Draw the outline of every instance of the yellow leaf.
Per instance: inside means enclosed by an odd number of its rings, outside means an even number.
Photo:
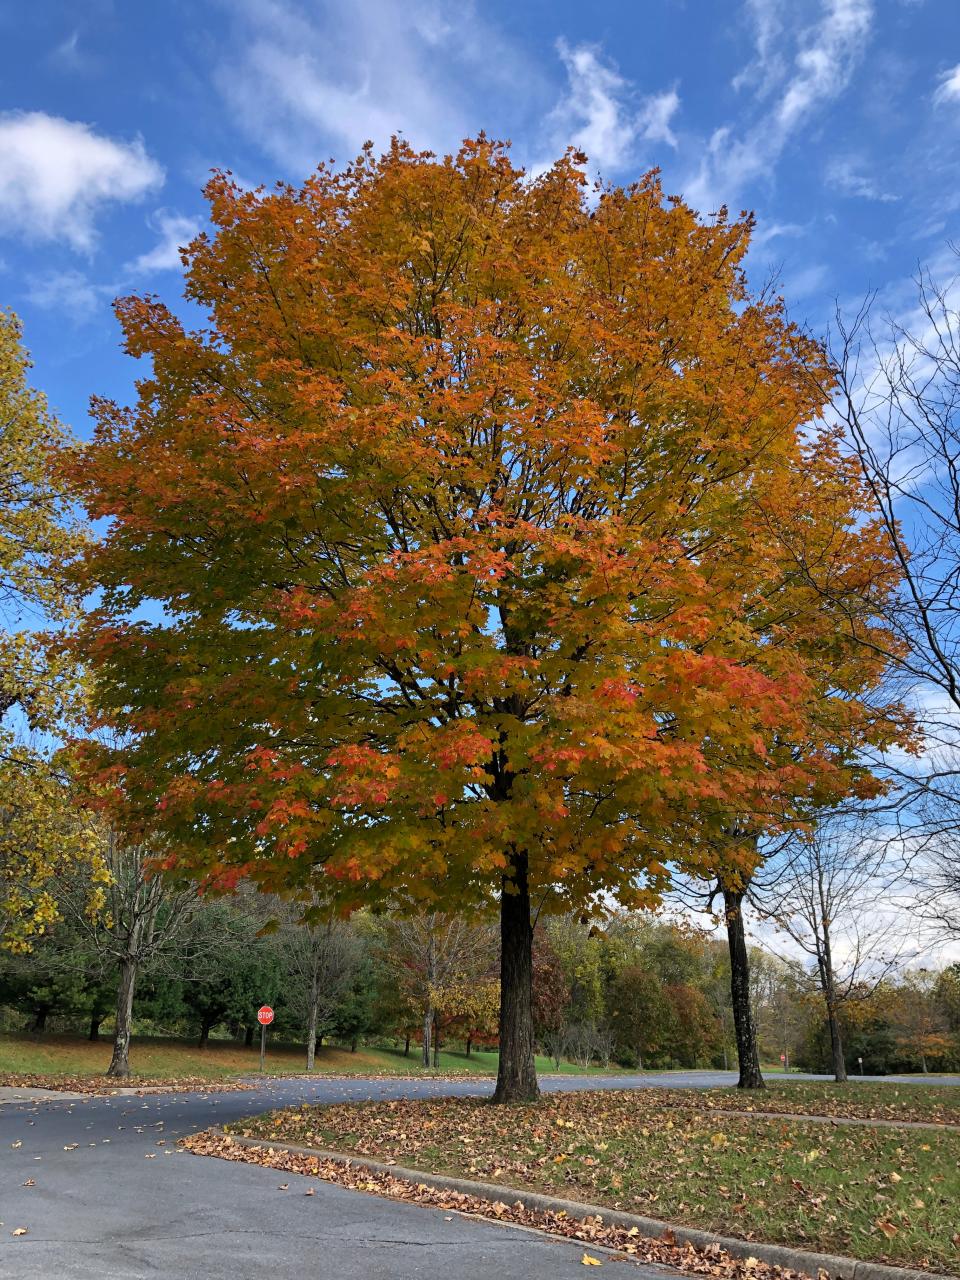
[[[598,1259],[586,1253],[583,1254],[581,1261],[582,1265],[597,1266],[601,1266],[602,1262]]]
[[[19,1227],[14,1229],[11,1233],[14,1236],[22,1236],[27,1234],[27,1228]]]

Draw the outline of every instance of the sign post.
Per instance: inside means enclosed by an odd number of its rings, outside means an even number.
[[[257,1012],[257,1019],[261,1026],[260,1065],[260,1073],[264,1070],[266,1028],[274,1019],[274,1009],[268,1005],[262,1005]]]

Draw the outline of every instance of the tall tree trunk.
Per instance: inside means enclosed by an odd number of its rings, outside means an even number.
[[[828,997],[827,1010],[828,1023],[831,1042],[831,1057],[833,1074],[837,1083],[845,1083],[848,1079],[847,1075],[842,1038],[835,1001],[832,997]]]
[[[250,1024],[245,1027],[244,1036],[244,1047],[249,1048],[253,1047],[254,1033],[254,1028],[252,1024]]]
[[[424,1016],[422,1038],[422,1061],[423,1067],[429,1069],[431,1064],[431,1047],[433,1028],[433,1008],[428,1004],[424,1012]]]
[[[318,1015],[319,989],[318,972],[315,965],[312,974],[307,1033],[306,1068],[308,1072],[314,1070],[316,1048]]]
[[[409,1057],[411,1039],[408,1033],[405,1038],[404,1056]]]
[[[91,1013],[89,1027],[88,1040],[92,1042],[99,1042],[99,1032],[103,1017],[98,1013]]]
[[[756,1032],[752,1014],[749,984],[749,964],[742,913],[743,891],[723,887],[723,893],[731,971],[731,993],[739,1069],[738,1089],[761,1089],[765,1087],[760,1068]]]
[[[202,1050],[206,1049],[212,1024],[207,1019],[203,1019],[201,1023],[200,1035],[198,1041],[198,1048]]]
[[[112,1058],[106,1074],[112,1077],[124,1078],[130,1075],[129,1058],[133,1002],[137,971],[137,961],[135,957],[128,955],[121,960],[117,1002],[116,1025]]]
[[[505,876],[502,883],[500,919],[501,947],[501,994],[499,1024],[499,1055],[497,1084],[493,1099],[495,1103],[524,1102],[538,1099],[539,1093],[534,1054],[534,1035],[532,1011],[532,937],[527,854],[517,853],[514,857],[510,876]]]
[[[847,1083],[847,1075],[838,1013],[835,980],[832,962],[832,952],[828,914],[829,908],[825,894],[823,874],[821,870],[819,877],[822,939],[817,949],[818,953],[817,957],[822,989],[825,1001],[831,1044],[831,1056],[833,1073],[837,1083]]]
[[[471,1053],[472,1041],[472,1036],[468,1035],[466,1039],[465,1051],[465,1055],[468,1059]]]

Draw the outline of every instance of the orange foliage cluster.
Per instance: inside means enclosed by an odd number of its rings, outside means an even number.
[[[420,903],[485,901],[519,849],[528,859],[532,894],[551,908],[581,906],[601,891],[648,903],[664,885],[669,861],[707,856],[710,840],[746,815],[756,832],[803,820],[810,807],[872,785],[855,763],[859,747],[901,735],[892,709],[870,705],[883,668],[873,645],[876,607],[895,575],[858,478],[829,430],[813,429],[831,385],[823,351],[786,321],[778,299],[749,297],[742,272],[751,221],[702,221],[681,200],[665,198],[656,175],[591,197],[572,154],[533,181],[512,166],[506,149],[481,138],[443,161],[396,144],[380,159],[368,150],[342,173],[321,168],[300,188],[246,191],[221,174],[207,188],[215,234],[198,236],[186,253],[187,297],[210,315],[207,327],[191,332],[157,299],[128,297],[118,307],[129,354],[150,359],[133,408],[98,402],[96,440],[69,466],[78,495],[109,527],[85,565],[103,600],[79,643],[97,672],[105,722],[123,735],[124,794],[133,811],[173,833],[180,870],[216,887],[246,874],[270,889],[306,889],[320,877],[349,905],[378,892]]]

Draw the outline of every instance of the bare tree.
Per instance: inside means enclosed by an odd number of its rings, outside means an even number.
[[[329,1031],[335,1012],[349,991],[362,962],[363,943],[354,925],[340,918],[316,900],[303,919],[289,918],[284,932],[283,945],[284,960],[294,980],[289,1002],[294,1010],[304,1015],[306,1024],[306,1070],[314,1070],[317,1040]]]
[[[64,893],[65,915],[68,908],[75,923],[87,932],[103,960],[116,966],[118,973],[115,1032],[112,1056],[107,1075],[126,1078],[130,1073],[129,1057],[134,997],[137,979],[143,965],[169,947],[197,903],[196,890],[172,888],[157,870],[158,847],[145,843],[126,841],[112,828],[103,835],[103,857],[109,875],[103,912],[92,919],[86,909],[90,891],[86,883],[77,882]]]
[[[869,298],[851,324],[837,317],[839,339],[833,356],[838,372],[838,409],[902,576],[902,590],[885,617],[892,640],[886,655],[912,692],[922,726],[926,751],[922,763],[885,761],[899,782],[898,802],[909,830],[898,834],[914,873],[914,885],[931,919],[946,931],[960,931],[960,576],[960,276],[940,285],[927,270],[916,278],[916,305],[908,322],[876,314],[876,298]]]
[[[896,911],[889,911],[899,871],[891,868],[887,844],[866,822],[848,818],[825,819],[812,833],[795,833],[780,847],[775,875],[766,888],[762,908],[813,962],[830,1034],[832,1067],[837,1083],[847,1080],[840,1016],[843,1005],[853,998],[865,999],[898,964],[903,948],[902,923]]]

